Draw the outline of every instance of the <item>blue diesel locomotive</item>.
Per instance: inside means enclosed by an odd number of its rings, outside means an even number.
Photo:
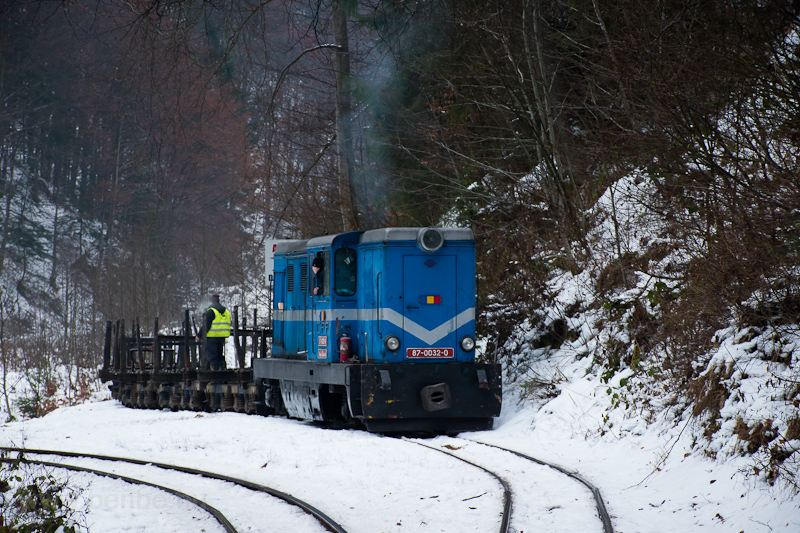
[[[319,421],[357,423],[374,432],[449,432],[490,429],[501,408],[501,365],[475,362],[475,248],[472,230],[459,228],[388,228],[320,237],[305,241],[283,241],[274,248],[274,273],[273,336],[271,356],[252,359],[253,381],[262,386],[267,413],[285,413],[292,417]]]
[[[127,331],[124,320],[107,321],[101,379],[109,384],[113,397],[129,407],[203,411],[227,411],[267,415],[272,414],[358,427],[381,433],[449,433],[490,428],[501,407],[501,365],[475,362],[475,251],[473,233],[467,228],[389,228],[320,237],[306,241],[280,241],[273,252],[273,318],[260,328],[255,312],[249,329],[245,316],[240,324],[238,306],[233,306],[231,338],[235,354],[235,367],[211,370],[187,308],[181,329],[167,334],[155,318],[152,337],[143,336],[138,317]]]

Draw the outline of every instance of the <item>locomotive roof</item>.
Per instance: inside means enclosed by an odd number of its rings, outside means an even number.
[[[276,243],[274,250],[275,253],[287,253],[299,251],[304,251],[306,247],[307,240],[287,240]]]
[[[359,243],[376,242],[403,241],[416,241],[419,231],[424,228],[410,227],[401,227],[399,228],[384,228],[366,231],[360,236]],[[449,227],[447,228],[434,228],[442,233],[445,241],[474,241],[473,231],[469,228],[463,228]]]
[[[403,241],[416,241],[420,227],[399,227],[397,228],[384,228],[352,233],[361,233],[359,243]],[[289,240],[276,243],[275,253],[303,252],[308,248],[330,245],[336,239],[346,233],[334,235],[327,235],[313,238],[309,240]],[[474,234],[470,228],[446,227],[448,228],[435,228],[442,233],[445,241],[474,241]]]
[[[358,231],[353,232],[344,233],[333,235],[327,235],[310,239],[307,243],[307,247],[311,248],[312,247],[326,246],[332,244],[333,241],[349,233],[355,235],[362,233]]]

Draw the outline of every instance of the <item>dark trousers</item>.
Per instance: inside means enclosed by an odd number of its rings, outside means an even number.
[[[222,370],[226,367],[223,355],[223,350],[226,338],[220,337],[207,337],[206,342],[206,354],[211,370]]]

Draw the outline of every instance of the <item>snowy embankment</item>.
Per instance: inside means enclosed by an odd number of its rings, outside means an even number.
[[[685,259],[680,244],[663,239],[663,220],[646,204],[652,193],[647,182],[634,175],[610,188],[594,207],[590,216],[599,223],[588,239],[594,253],[581,272],[553,272],[549,284],[553,304],[544,311],[546,329],[522,322],[509,342],[513,355],[506,361],[507,391],[502,418],[495,431],[484,438],[581,472],[603,491],[617,531],[632,532],[691,531],[750,532],[800,531],[800,499],[797,475],[800,452],[800,419],[797,408],[800,401],[800,327],[777,320],[761,327],[735,326],[737,319],[731,315],[731,327],[718,331],[692,362],[694,380],[676,380],[676,359],[689,357],[671,352],[666,343],[644,349],[640,343],[649,343],[662,312],[661,305],[679,297],[680,289],[672,273]],[[553,332],[558,323],[564,343],[536,349],[538,339]],[[636,258],[627,269],[620,269],[621,256]],[[666,252],[651,254],[656,247]]]
[[[288,492],[315,505],[350,531],[496,531],[501,494],[499,486],[485,473],[409,442],[348,430],[326,430],[298,421],[223,413],[202,413],[131,410],[110,400],[59,409],[41,418],[4,424],[0,429],[2,445],[82,451],[175,463],[248,479]],[[498,444],[577,471],[601,489],[618,533],[686,531],[753,532],[800,531],[800,497],[742,474],[752,465],[746,456],[713,461],[695,449],[692,422],[644,424],[619,416],[604,435],[595,430],[608,413],[606,383],[586,375],[580,364],[562,365],[561,393],[538,408],[508,389],[502,414],[493,431],[461,435],[467,438]],[[197,531],[200,526],[215,530],[199,510],[148,489],[73,475],[74,482],[87,487],[77,505],[87,504],[87,522],[94,531]],[[553,472],[546,474],[530,469],[531,486],[508,473],[513,489],[518,491],[512,530],[602,531],[588,496],[578,509],[559,516],[559,511],[584,498],[574,481]],[[275,503],[258,502],[225,488],[207,489],[197,484],[197,495],[239,521],[239,530],[304,530],[313,526],[275,509]],[[156,474],[155,482],[177,482],[174,474]],[[444,437],[425,441],[430,445],[443,447],[452,442]],[[117,467],[132,478],[135,472]],[[516,471],[525,466],[508,465]]]
[[[351,531],[496,531],[503,495],[499,484],[485,472],[412,442],[353,430],[329,430],[299,421],[224,413],[207,413],[131,410],[109,401],[60,409],[40,419],[8,424],[2,427],[3,444],[39,448],[90,451],[97,453],[175,463],[244,478],[287,492],[316,506]],[[539,524],[550,524],[549,531],[570,531],[569,525],[575,525],[584,531],[601,531],[590,496],[575,483],[554,472],[530,464],[531,471],[541,470],[525,483],[543,484],[538,492],[530,495],[530,487],[517,486],[521,497],[539,501],[526,507],[521,501],[514,519],[521,530],[529,530]],[[108,481],[87,487],[82,499],[89,504],[87,522],[94,531],[119,531],[162,530],[175,522],[175,512],[161,518],[162,508],[186,507],[175,502],[167,504],[150,490],[132,486],[109,493]],[[217,495],[201,486],[189,487],[173,473],[157,473],[154,482],[171,486],[179,481],[179,489],[195,494],[222,511],[243,531],[312,531],[308,523],[295,520],[296,511],[289,510],[289,519],[265,504],[256,504],[223,487]],[[577,516],[566,516],[563,526],[553,522],[553,509],[579,509]],[[186,528],[173,531],[196,531],[197,510],[186,509]],[[142,467],[114,466],[116,472],[136,478]],[[526,509],[551,508],[550,516],[525,516]],[[452,441],[432,439],[425,442],[436,447]],[[75,480],[85,484],[85,475]]]
[[[730,455],[716,460],[709,458],[703,446],[697,446],[704,430],[688,411],[679,420],[669,420],[663,416],[649,425],[620,409],[609,408],[613,400],[608,391],[609,385],[598,378],[586,374],[582,364],[561,369],[563,380],[558,386],[560,394],[537,410],[523,408],[503,416],[496,430],[483,435],[482,440],[529,453],[541,459],[575,470],[601,489],[617,532],[638,532],[707,531],[730,532],[800,532],[800,498],[793,488],[784,484],[771,486],[762,479],[751,475],[755,460],[749,456]],[[604,432],[598,428],[611,428]]]
[[[575,471],[601,490],[617,533],[698,531],[759,533],[800,531],[800,497],[796,478],[800,430],[797,408],[800,397],[800,337],[796,324],[721,329],[694,363],[698,404],[668,380],[670,353],[655,348],[645,354],[629,324],[637,312],[657,323],[660,305],[678,291],[654,275],[681,261],[678,251],[650,262],[646,270],[626,272],[625,289],[612,287],[599,297],[598,281],[619,254],[643,254],[660,232],[645,210],[636,209],[635,198],[645,186],[634,179],[620,183],[615,196],[600,199],[594,217],[613,212],[590,238],[597,263],[579,273],[556,273],[551,280],[553,307],[543,310],[548,326],[562,320],[568,339],[557,347],[533,348],[545,333],[530,324],[520,323],[511,342],[520,348],[505,362],[504,408],[494,430],[460,436],[509,448]],[[496,531],[502,493],[496,481],[481,471],[410,442],[354,431],[335,431],[292,420],[231,414],[132,410],[97,397],[93,403],[61,408],[41,418],[0,425],[0,441],[3,445],[81,451],[173,463],[244,478],[293,494],[322,510],[352,532],[449,531]],[[511,461],[498,466],[487,452],[441,437],[425,443],[490,461],[486,466],[504,474],[517,492],[512,531],[601,531],[589,494],[565,476]],[[153,491],[77,475],[71,479],[87,488],[75,505],[82,506],[92,531],[214,531],[215,526],[197,509]],[[311,530],[312,525],[271,503],[254,501],[231,490],[198,487],[199,495],[237,521],[242,531]],[[162,480],[175,481],[175,475],[149,474]]]

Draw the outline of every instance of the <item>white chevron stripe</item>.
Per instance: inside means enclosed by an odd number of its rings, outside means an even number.
[[[475,316],[475,307],[467,309],[434,329],[430,330],[405,317],[400,313],[391,308],[369,309],[353,309],[325,310],[329,313],[331,321],[340,320],[368,322],[377,320],[386,321],[423,341],[429,346],[434,344],[460,327],[474,320]],[[306,318],[306,310],[296,310],[294,311],[276,311],[275,319],[288,322],[303,322]]]

